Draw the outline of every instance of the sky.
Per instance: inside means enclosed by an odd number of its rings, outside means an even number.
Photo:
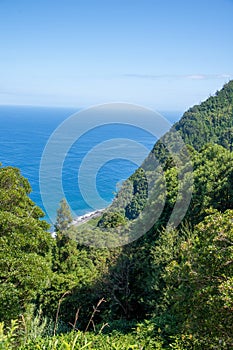
[[[185,110],[212,95],[233,77],[233,0],[69,0],[0,0],[0,105],[29,105],[52,106],[86,107],[96,104],[114,102],[125,102],[138,104],[158,110]]]

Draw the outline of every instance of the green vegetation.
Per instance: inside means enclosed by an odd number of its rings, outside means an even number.
[[[29,199],[30,186],[27,180],[21,176],[19,170],[11,167],[0,168],[0,230],[1,234],[0,241],[0,268],[1,274],[0,297],[0,318],[6,321],[16,317],[20,314],[26,312],[28,305],[31,301],[39,296],[48,285],[51,271],[51,254],[53,243],[49,233],[47,231],[49,225],[39,219],[43,216],[43,212]]]
[[[233,111],[233,80],[220,91],[199,106],[193,106],[169,132],[156,143],[152,152],[141,167],[123,185],[112,205],[97,219],[76,227],[71,226],[72,219],[68,205],[65,200],[61,201],[57,214],[56,237],[51,239],[46,222],[42,220],[43,213],[29,198],[30,186],[17,169],[9,167],[0,169],[0,280],[0,349],[175,349],[179,350],[194,349],[231,349],[233,345],[233,157],[232,149]],[[187,191],[192,191],[192,198],[185,216],[177,228],[167,225],[179,193],[178,174],[175,162],[165,145],[169,139],[175,144],[174,130],[178,131],[186,142],[193,165],[193,186],[190,185],[189,174],[185,170],[189,165],[181,161],[180,171],[184,173],[180,186]],[[118,246],[120,237],[130,239],[133,229],[146,227],[150,222],[148,233],[124,246]],[[157,221],[152,223],[154,210],[164,204]],[[156,171],[151,168],[154,155],[161,162]],[[148,197],[152,185],[153,195]]]
[[[219,144],[232,151],[233,149],[233,97],[233,81],[231,81],[224,86],[222,90],[218,91],[215,96],[212,96],[204,102],[189,109],[183,116],[179,122],[173,127],[180,132],[186,144],[192,145],[197,150],[201,150],[206,143],[212,143]]]
[[[104,228],[109,229],[107,228],[112,228],[124,225],[126,224],[126,221],[124,217],[121,213],[117,212],[105,212],[102,216],[100,220],[98,222],[98,227]]]

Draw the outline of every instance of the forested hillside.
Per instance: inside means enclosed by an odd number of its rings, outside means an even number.
[[[191,108],[186,112],[184,114],[180,121],[173,126],[178,131],[179,131],[186,144],[192,145],[197,150],[201,150],[206,143],[216,143],[232,151],[233,143],[233,81],[231,81],[224,86],[222,90],[218,91],[215,96],[212,96],[202,103]]]
[[[0,168],[0,274],[0,316],[2,323],[0,329],[0,349],[201,349],[233,349],[233,152],[233,81],[229,81],[223,89],[199,105],[190,108],[168,133],[157,142],[148,158],[123,186],[113,203],[100,218],[96,218],[84,225],[76,227],[69,226],[72,220],[66,200],[61,201],[56,224],[56,238],[51,238],[47,224],[41,220],[43,213],[29,198],[30,186],[16,168]],[[167,146],[169,140],[175,143],[177,131],[182,137],[187,148],[191,165],[183,161],[178,170]],[[189,190],[193,194],[183,219],[177,226],[168,225],[171,214],[180,195],[186,195]],[[125,244],[124,235],[130,236],[132,227],[143,228],[151,220],[153,211],[164,200],[164,204],[158,219],[150,224],[148,232],[122,246],[117,244],[120,236]],[[155,174],[150,166],[154,156],[160,162],[153,186],[154,196],[148,199],[151,177]],[[186,174],[180,180],[179,172]]]

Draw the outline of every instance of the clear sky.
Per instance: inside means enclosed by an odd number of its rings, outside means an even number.
[[[233,0],[80,0],[0,0],[0,104],[71,106],[83,107],[89,105],[116,101],[136,103],[159,110],[183,110],[211,95],[233,76]]]

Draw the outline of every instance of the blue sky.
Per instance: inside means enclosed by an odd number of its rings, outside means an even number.
[[[0,0],[0,104],[71,106],[83,107],[95,104],[117,101],[134,103],[160,110],[184,110],[212,94],[233,76],[233,0],[227,0],[72,0],[42,0],[38,1],[24,0]]]

